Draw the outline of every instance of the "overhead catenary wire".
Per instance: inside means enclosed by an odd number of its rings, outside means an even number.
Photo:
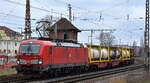
[[[59,12],[54,12],[54,10],[52,11],[53,10],[49,10],[42,8],[36,7],[31,5],[31,8],[37,9],[42,11],[54,13],[61,15],[60,16],[64,15],[62,16],[67,16],[68,18],[68,15],[67,14],[57,13]],[[77,8],[81,10],[86,10],[84,11],[92,12],[98,14],[100,12],[96,11],[93,11],[85,9],[78,7],[77,7],[73,5],[73,8]],[[24,6],[25,4],[13,1],[9,0],[4,0],[11,3],[20,5]],[[81,17],[82,16],[78,17],[74,16],[74,18],[75,18],[78,19],[76,18],[80,19]],[[115,19],[117,18],[113,16],[114,17],[114,21],[115,20],[121,19],[119,18]],[[58,2],[60,0],[55,0]],[[69,4],[67,3],[63,2],[66,4]],[[114,6],[117,7],[119,6]],[[99,20],[94,20],[97,21]],[[120,4],[119,2],[118,4]],[[103,15],[105,15],[104,13]],[[38,2],[39,2],[39,1],[38,0]],[[104,11],[104,10],[103,9],[103,11]],[[108,14],[107,15],[108,17]],[[112,15],[111,16],[112,18]],[[90,20],[90,19],[89,18],[89,20]]]
[[[0,12],[0,15],[4,16],[8,16],[19,19],[25,19],[25,17],[15,15],[6,13]]]
[[[16,23],[8,22],[4,22],[0,21],[0,23],[8,24],[12,25],[23,26],[24,26],[24,25]]]
[[[127,1],[125,0],[125,1],[117,3],[112,6],[101,10],[101,8],[99,11],[97,11],[87,9],[75,6],[76,5],[71,4],[73,8],[74,11],[75,9],[75,8],[83,11],[82,12],[82,14],[84,10],[84,14],[95,13],[95,14],[99,14],[99,12],[100,11],[105,14],[106,14],[105,12],[109,12],[108,11],[119,6],[121,6],[125,4],[126,4]],[[64,2],[59,0],[54,0],[54,1],[65,4],[66,5],[71,3]],[[108,16],[110,16],[116,18],[116,16],[111,15],[107,13],[107,15]]]
[[[19,26],[25,27],[24,26],[24,24],[20,24],[12,22],[7,22],[9,21],[6,22],[0,21],[0,25],[1,23],[6,24],[12,25]],[[32,26],[30,27],[34,27],[36,26]]]
[[[54,11],[54,8],[53,11],[46,9],[45,9],[31,5],[31,8],[33,8],[41,11],[54,13],[55,14],[61,15],[61,14],[65,16],[69,16],[61,13],[59,13]],[[10,0],[3,0],[9,2],[10,3],[22,6],[26,6],[24,5],[26,4],[18,2]]]

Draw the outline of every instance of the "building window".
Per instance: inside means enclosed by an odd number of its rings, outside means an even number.
[[[15,50],[15,54],[17,54],[17,50]]]
[[[68,39],[68,35],[65,31],[64,35],[64,39]]]
[[[17,42],[15,42],[15,46],[17,46]]]

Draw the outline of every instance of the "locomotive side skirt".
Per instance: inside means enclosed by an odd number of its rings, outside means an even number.
[[[16,69],[19,71],[29,71],[27,70],[34,71],[45,71],[53,69],[62,68],[70,67],[70,68],[84,66],[88,66],[88,63],[86,62],[82,62],[84,63],[72,63],[60,64],[56,64],[42,65],[28,65],[30,66],[24,65],[20,65],[16,66]]]
[[[88,66],[88,63],[87,62],[84,62],[80,63],[72,63],[60,64],[52,64],[51,63],[50,68],[57,68],[70,67],[83,66]]]

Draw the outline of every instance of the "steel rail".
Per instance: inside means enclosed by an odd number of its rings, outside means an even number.
[[[141,68],[145,68],[145,65],[143,64],[139,64],[141,65],[135,65],[123,67],[119,68],[111,69],[103,71],[99,71],[88,73],[78,75],[70,76],[63,77],[51,79],[38,81],[29,82],[32,83],[37,83],[35,82],[44,83],[60,83],[58,82],[65,83],[71,83],[69,82],[73,83],[71,82],[84,81],[85,80],[94,78],[104,76],[115,74],[129,71],[134,70],[140,69]]]
[[[32,76],[24,76],[20,74],[13,74],[15,75],[5,76],[0,76],[0,83],[18,83],[29,82],[29,79],[30,81]]]

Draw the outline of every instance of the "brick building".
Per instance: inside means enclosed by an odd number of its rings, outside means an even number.
[[[57,39],[68,40],[77,41],[78,32],[80,32],[82,31],[77,28],[69,21],[65,18],[62,18],[59,20],[51,26],[52,27],[47,28],[47,30],[49,34],[49,38],[53,39]]]

